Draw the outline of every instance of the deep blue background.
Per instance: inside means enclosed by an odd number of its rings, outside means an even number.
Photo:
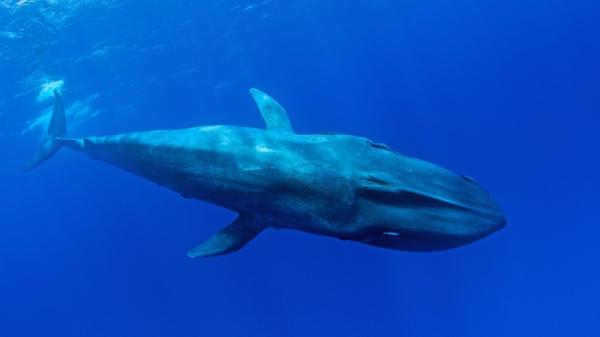
[[[118,1],[77,1],[0,2],[0,61],[0,336],[8,336],[385,336],[600,336],[599,169],[600,7],[599,1],[477,0],[437,0],[269,1],[247,8],[253,1]],[[185,198],[132,175],[66,150],[38,169],[26,174],[15,173],[34,153],[40,134],[19,135],[24,123],[52,103],[36,101],[39,74],[66,81],[63,91],[66,104],[98,92],[94,106],[102,112],[72,133],[86,135],[213,124],[264,125],[246,90],[256,86],[275,96],[287,109],[298,133],[333,131],[361,135],[387,144],[400,151],[475,177],[502,204],[510,224],[505,229],[475,244],[446,252],[421,254],[390,251],[292,231],[267,230],[236,255],[191,261],[184,253],[235,217],[227,210]]]

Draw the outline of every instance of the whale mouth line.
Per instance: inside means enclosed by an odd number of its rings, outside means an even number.
[[[461,237],[457,236],[452,238],[441,235],[426,235],[422,236],[412,235],[408,233],[401,233],[389,231],[374,233],[365,235],[354,241],[383,248],[413,252],[431,252],[447,250],[465,245],[481,238],[482,236]]]

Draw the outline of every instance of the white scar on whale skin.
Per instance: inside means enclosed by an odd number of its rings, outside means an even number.
[[[250,92],[265,122],[266,129],[234,126],[208,126],[174,130],[159,130],[95,137],[67,138],[66,116],[61,96],[55,91],[53,112],[48,125],[48,134],[28,169],[38,166],[64,147],[78,151],[152,181],[187,198],[202,200],[234,211],[239,215],[237,219],[188,252],[189,257],[205,257],[226,254],[240,249],[266,228],[287,228],[390,249],[409,251],[431,251],[449,249],[476,241],[503,227],[506,221],[500,208],[483,188],[473,180],[428,162],[403,155],[382,144],[357,136],[337,134],[299,134],[295,132],[284,108],[270,96],[253,88]]]
[[[217,125],[213,125],[215,126],[203,126],[198,129],[201,131],[215,131],[221,128],[223,126]]]
[[[255,147],[257,152],[266,153],[272,152],[275,150],[273,150],[268,147],[264,145],[256,145],[256,147]]]

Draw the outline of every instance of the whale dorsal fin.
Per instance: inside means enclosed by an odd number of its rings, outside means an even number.
[[[290,133],[294,133],[294,132],[287,114],[284,108],[274,99],[265,93],[257,89],[251,88],[250,92],[257,105],[266,124],[266,128],[269,130]]]
[[[244,245],[250,241],[265,228],[259,225],[258,225],[249,217],[241,215],[229,225],[225,227],[202,243],[188,251],[188,256],[193,258],[198,257],[207,257],[227,254],[241,249]]]

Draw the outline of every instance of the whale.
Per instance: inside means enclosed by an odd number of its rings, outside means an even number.
[[[472,243],[497,231],[507,224],[502,210],[486,190],[473,178],[455,173],[438,165],[402,154],[385,145],[363,137],[336,133],[302,134],[295,132],[284,107],[269,95],[257,89],[249,89],[266,125],[262,128],[222,125],[200,126],[175,130],[158,130],[76,138],[67,137],[67,124],[62,97],[58,91],[53,92],[54,105],[47,132],[35,156],[25,169],[30,170],[42,164],[62,148],[69,148],[142,177],[188,198],[195,199],[220,206],[237,213],[235,220],[187,252],[189,257],[210,257],[238,251],[265,229],[292,229],[393,250],[417,252],[442,251]]]

